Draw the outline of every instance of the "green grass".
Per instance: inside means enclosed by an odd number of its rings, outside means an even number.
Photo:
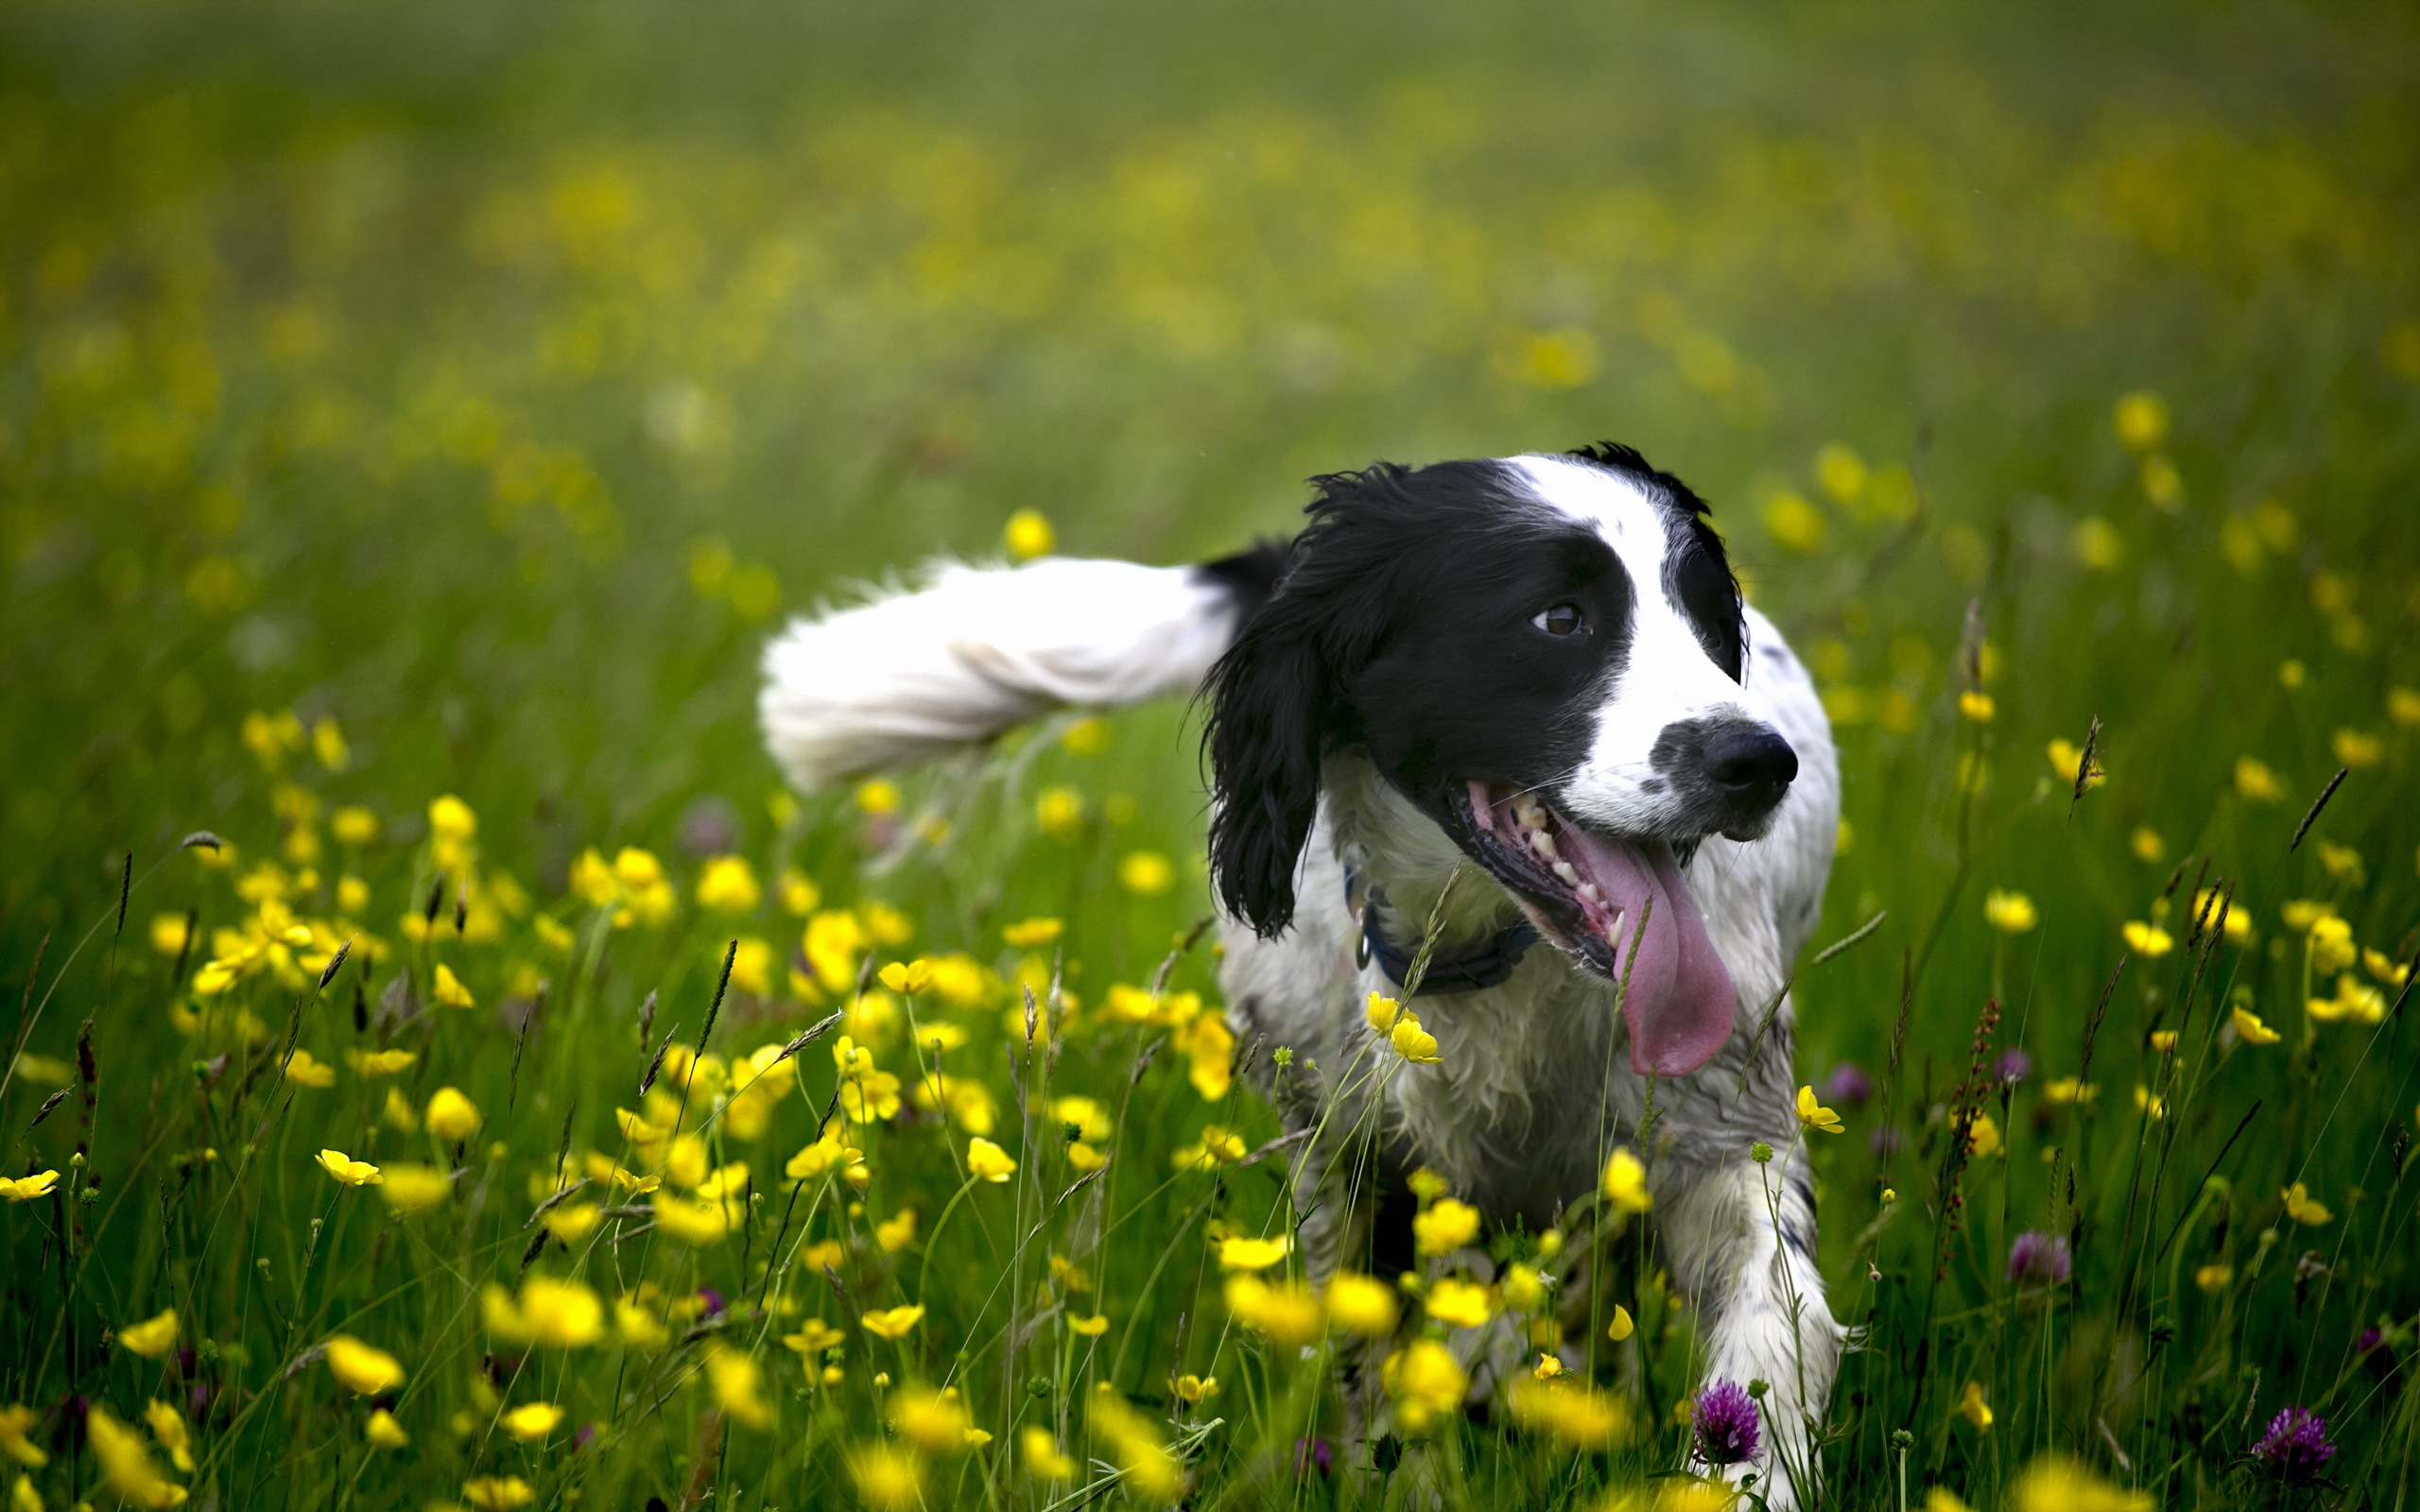
[[[1257,1146],[1277,1125],[1243,1085],[1215,1100],[1216,1042],[1110,1012],[1206,909],[1194,734],[1174,707],[1117,715],[1098,755],[1040,730],[978,766],[909,777],[895,817],[830,793],[784,806],[752,723],[755,650],[781,616],[935,552],[993,553],[1011,510],[1040,509],[1068,552],[1182,561],[1288,527],[1316,471],[1626,439],[1707,493],[1754,593],[1816,667],[1840,723],[1849,826],[1819,943],[1878,929],[1799,976],[1802,1079],[1854,1062],[1876,1087],[1814,1151],[1833,1308],[1867,1332],[1840,1379],[1824,1505],[2072,1505],[2017,1477],[2052,1455],[2165,1506],[2404,1505],[2413,1483],[2415,1016],[2342,994],[2295,902],[2323,902],[2383,969],[2420,949],[2419,697],[2420,533],[2420,31],[2408,9],[2257,4],[1983,10],[1824,3],[1793,8],[681,8],[14,7],[0,23],[0,966],[13,1068],[0,1098],[0,1167],[60,1173],[57,1192],[0,1208],[0,1402],[30,1409],[23,1506],[112,1498],[82,1425],[182,1410],[194,1506],[428,1506],[516,1477],[545,1505],[842,1506],[914,1383],[954,1384],[990,1445],[918,1459],[928,1505],[1046,1506],[1087,1494],[1030,1480],[1019,1429],[1117,1464],[1094,1391],[1106,1383],[1184,1455],[1194,1506],[1404,1505],[1433,1474],[1446,1506],[1582,1506],[1683,1463],[1691,1322],[1642,1266],[1607,1280],[1640,1332],[1596,1353],[1634,1430],[1601,1452],[1472,1422],[1370,1485],[1290,1474],[1297,1436],[1336,1433],[1322,1366],[1229,1321],[1210,1233],[1282,1229],[1281,1161],[1203,1174],[1174,1163],[1214,1124]],[[916,1108],[908,1032],[857,1003],[849,1028],[908,1090],[908,1115],[863,1133],[870,1186],[784,1177],[837,1091],[827,1038],[757,1131],[701,1074],[671,1106],[752,1179],[733,1233],[691,1246],[637,1210],[533,1251],[531,1211],[557,1164],[649,1167],[621,1125],[658,1040],[696,1044],[730,939],[755,940],[706,1049],[745,1057],[855,999],[788,980],[804,925],[771,885],[795,868],[834,920],[906,920],[871,961],[955,957],[976,1005],[912,1004],[967,1035],[941,1064],[989,1095],[1015,1178],[967,1182],[968,1128]],[[1025,1060],[1005,924],[1046,916],[1079,1011],[1049,1056]],[[527,1273],[600,1296],[604,1336],[572,1349],[495,1332],[480,1293]],[[1073,1196],[1063,1132],[1020,1119],[1011,1069],[1106,1108],[1108,1171]],[[2248,1453],[2287,1404],[2316,1409],[2339,1449],[2322,1487],[2282,1487]],[[395,1355],[397,1449],[311,1350],[339,1332]],[[464,1173],[414,1216],[322,1171],[319,1150]],[[662,857],[675,904],[623,927],[581,855]],[[219,931],[268,930],[280,900],[315,937],[198,996]],[[748,911],[700,907],[702,861],[727,850],[767,887]],[[2065,1284],[2011,1282],[2009,1245],[2027,1229],[2069,1239]],[[448,1085],[485,1115],[468,1140],[396,1126]],[[2107,782],[2078,796],[2045,753],[2095,723]],[[780,1339],[820,1314],[840,1330],[835,1383]],[[2195,938],[2196,892],[2229,888],[2249,940]],[[453,793],[478,816],[473,850],[446,850],[429,805]],[[285,710],[349,745],[336,765],[278,737]],[[1168,989],[1217,999],[1206,942],[1169,968]],[[2025,893],[2038,919],[2014,935],[1985,921],[1989,892]],[[1174,859],[1167,891],[1119,885],[1134,852]],[[894,1344],[856,1318],[911,1302],[928,1313]],[[502,1415],[544,1400],[565,1419],[524,1445]],[[147,1358],[126,1331],[174,1307],[174,1347]],[[2148,391],[2168,422],[2120,437],[2120,397]],[[279,1074],[289,1041],[335,1072],[325,1089]],[[2031,1074],[1977,1089],[1969,1068],[2011,1050]],[[1046,833],[1036,799],[1063,785],[1082,816]],[[377,1044],[417,1057],[381,1079],[346,1058]],[[357,943],[323,991],[313,969],[338,937]],[[431,1005],[441,963],[477,1005]],[[906,1209],[919,1228],[893,1252],[873,1228]],[[1998,1147],[1950,1158],[1981,1113]],[[2281,1037],[2239,1043],[2238,1006]]]

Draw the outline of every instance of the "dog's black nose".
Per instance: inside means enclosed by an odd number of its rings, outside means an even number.
[[[1732,803],[1743,810],[1761,812],[1776,805],[1798,772],[1798,759],[1789,743],[1769,728],[1748,726],[1723,729],[1709,735],[1703,749],[1703,771],[1708,781]]]

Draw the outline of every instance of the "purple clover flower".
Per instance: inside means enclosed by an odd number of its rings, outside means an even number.
[[[1875,1128],[1869,1137],[1869,1147],[1874,1154],[1885,1157],[1895,1154],[1903,1147],[1905,1141],[1903,1131],[1887,1124]]]
[[[2032,1065],[2030,1055],[2022,1049],[2012,1048],[2003,1052],[1995,1061],[1994,1074],[1996,1080],[2011,1086],[2023,1082],[2031,1074]]]
[[[1696,1447],[1699,1457],[1714,1468],[1755,1461],[1758,1456],[1758,1422],[1756,1405],[1746,1390],[1736,1382],[1720,1381],[1706,1389],[1699,1396],[1694,1420]]]
[[[2276,1415],[2252,1453],[2283,1480],[2290,1484],[2306,1484],[2316,1480],[2337,1448],[2325,1438],[2325,1421],[2304,1407],[2290,1405]]]
[[[1825,1084],[1826,1101],[1860,1109],[1871,1099],[1875,1089],[1871,1077],[1859,1067],[1852,1062],[1843,1061],[1837,1065],[1830,1074]]]
[[[2384,1340],[2384,1335],[2381,1330],[2374,1326],[2364,1331],[2359,1337],[2356,1347],[2356,1354],[2365,1356],[2377,1348]]]
[[[1295,1475],[1299,1479],[1312,1473],[1324,1477],[1330,1473],[1333,1461],[1333,1452],[1329,1441],[1322,1437],[1298,1437],[1295,1457]]]
[[[2066,1282],[2071,1273],[2071,1254],[2066,1237],[2039,1230],[2026,1230],[2017,1235],[2010,1246],[2006,1268],[2007,1280],[2028,1285],[2051,1285]]]
[[[700,1301],[702,1316],[708,1318],[718,1316],[726,1310],[727,1303],[725,1297],[717,1290],[711,1287],[700,1287],[697,1294]]]

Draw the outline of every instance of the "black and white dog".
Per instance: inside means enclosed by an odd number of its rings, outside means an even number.
[[[1814,1203],[1795,1108],[1789,972],[1816,923],[1838,827],[1838,774],[1827,724],[1806,672],[1740,593],[1701,500],[1625,447],[1322,477],[1307,526],[1292,543],[1191,569],[1051,558],[1011,570],[942,565],[924,589],[794,625],[767,650],[761,715],[771,752],[806,787],[960,747],[1062,706],[1115,706],[1206,688],[1216,798],[1209,858],[1227,929],[1221,980],[1239,1045],[1292,1048],[1296,1065],[1273,1085],[1288,1126],[1322,1131],[1297,1161],[1304,1258],[1316,1283],[1342,1265],[1389,1272],[1410,1256],[1401,1178],[1426,1164],[1493,1220],[1543,1228],[1595,1188],[1613,1145],[1639,1148],[1672,1281],[1698,1310],[1706,1380],[1764,1381],[1765,1458],[1757,1482],[1775,1506],[1794,1505],[1812,1485],[1809,1435],[1822,1421],[1842,1343],[1814,1262]],[[1366,994],[1398,995],[1425,941],[1430,953],[1414,1009],[1439,1043],[1435,1064],[1392,1062],[1364,1014]],[[1510,1329],[1472,1344],[1476,1396],[1519,1366]],[[1347,1386],[1351,1427],[1374,1431],[1384,1409],[1363,1373]]]

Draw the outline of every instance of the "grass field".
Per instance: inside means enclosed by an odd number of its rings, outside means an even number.
[[[1846,1127],[1810,1132],[1834,1310],[1865,1332],[1840,1382],[1821,1504],[1843,1508],[2405,1506],[2420,1490],[2417,1019],[2401,991],[2420,941],[2420,11],[2354,5],[1483,7],[13,7],[0,16],[0,1448],[14,1512],[75,1506],[429,1507],[1722,1506],[1688,1480],[1691,1314],[1649,1261],[1605,1282],[1635,1332],[1574,1340],[1582,1368],[1481,1421],[1442,1412],[1394,1474],[1344,1476],[1324,1341],[1392,1306],[1421,1318],[1441,1276],[1322,1308],[1243,1240],[1288,1231],[1275,1121],[1234,1073],[1216,1010],[1194,730],[1176,707],[1039,728],[960,767],[840,793],[785,795],[752,728],[755,653],[783,617],[934,553],[999,554],[1017,510],[1046,519],[1062,552],[1184,561],[1289,527],[1313,472],[1624,439],[1706,492],[1752,592],[1820,673],[1843,752],[1847,821],[1819,946],[1871,933],[1799,971],[1801,1072]],[[1539,1311],[1552,1240],[1506,1234],[1482,1310]],[[1407,1402],[1453,1392],[1416,1344],[1394,1377]]]

